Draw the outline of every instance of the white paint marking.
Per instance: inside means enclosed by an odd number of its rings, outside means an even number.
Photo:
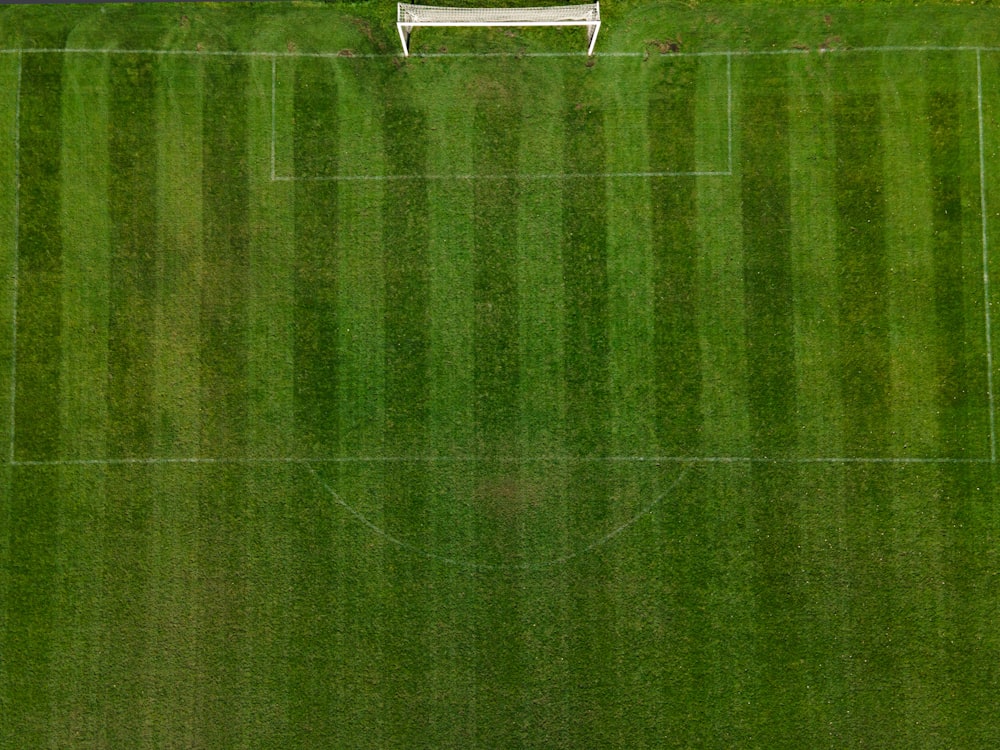
[[[606,172],[584,173],[525,173],[503,174],[467,174],[373,175],[345,175],[298,177],[284,175],[275,177],[273,181],[332,182],[368,182],[426,180],[438,181],[443,180],[543,180],[601,178],[645,178],[731,176],[729,171],[689,171],[685,172]]]
[[[19,138],[21,81],[22,75],[22,56],[18,54],[17,65],[13,140],[14,144],[14,211],[12,303],[11,343],[11,371],[9,435],[10,439],[9,452],[9,462],[13,464],[15,457],[16,397],[17,363],[17,318],[19,283],[19,206],[20,184]]]
[[[727,79],[727,116],[728,138],[728,173],[731,177],[733,170],[733,128],[732,79],[731,75],[732,61],[732,54],[727,54],[727,69],[726,73]]]
[[[345,511],[374,533],[394,545],[423,557],[446,564],[471,570],[488,571],[532,571],[562,565],[577,557],[584,555],[606,544],[653,511],[686,477],[691,467],[686,467],[673,481],[667,489],[623,523],[587,545],[557,557],[531,562],[511,564],[490,564],[444,556],[405,541],[387,532],[343,499],[329,484],[325,482],[308,462],[303,462],[306,468],[316,480]]]
[[[271,140],[270,144],[271,170],[271,181],[276,181],[276,69],[277,57],[272,57],[272,71],[271,81],[272,85],[271,98]]]
[[[359,53],[345,54],[341,51],[318,52],[258,51],[236,51],[129,49],[106,48],[102,49],[74,48],[0,48],[0,54],[33,54],[56,53],[85,54],[137,54],[211,57],[316,58],[339,58],[348,61],[355,59],[388,59],[402,57],[397,53]],[[798,55],[858,54],[896,52],[959,52],[963,51],[990,52],[1000,51],[999,46],[947,46],[937,45],[911,46],[880,46],[818,50],[798,49],[758,50],[729,50],[671,53],[661,56],[667,58],[713,57],[731,56],[744,57]],[[466,53],[443,53],[411,54],[410,58],[423,59],[446,58],[587,58],[586,52],[507,52],[485,53],[470,52]],[[647,53],[641,52],[601,52],[594,54],[595,58],[643,58]]]
[[[159,465],[289,464],[426,463],[579,463],[722,464],[767,465],[854,464],[887,464],[898,465],[921,464],[970,464],[991,463],[990,458],[933,457],[834,457],[698,456],[646,456],[632,455],[610,456],[584,456],[550,455],[503,458],[487,458],[476,456],[427,455],[423,456],[365,456],[307,457],[278,456],[240,457],[154,457],[33,460],[11,461],[13,465],[22,467],[96,466]]]
[[[982,228],[982,252],[985,326],[987,365],[987,377],[989,408],[990,440],[990,453],[992,462],[996,462],[997,457],[994,390],[993,383],[993,365],[991,325],[988,240],[984,145],[984,123],[981,60],[981,52],[977,49],[976,54],[977,78],[977,105],[979,137],[980,185]]]

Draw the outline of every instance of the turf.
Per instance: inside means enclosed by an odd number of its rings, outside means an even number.
[[[594,61],[578,54],[579,30],[417,30],[412,59],[398,57],[390,3],[294,4],[5,8],[0,22],[0,218],[0,542],[0,747],[995,747],[1000,740],[993,710],[1000,681],[1000,569],[993,356],[1000,198],[1000,43],[989,9],[935,5],[609,5]]]

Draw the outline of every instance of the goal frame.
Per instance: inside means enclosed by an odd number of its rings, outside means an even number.
[[[409,56],[410,36],[414,27],[504,27],[559,26],[582,26],[587,28],[588,40],[587,56],[592,56],[601,24],[599,0],[593,3],[574,5],[521,8],[510,7],[472,8],[421,5],[401,2],[397,3],[397,26],[404,57]],[[494,19],[477,20],[473,17],[481,13]],[[538,12],[549,17],[541,20],[532,11]]]

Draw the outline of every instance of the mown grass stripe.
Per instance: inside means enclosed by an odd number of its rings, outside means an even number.
[[[199,468],[197,520],[198,537],[196,542],[197,578],[194,589],[198,618],[197,657],[201,675],[198,686],[197,735],[206,747],[235,747],[244,741],[243,731],[247,720],[247,695],[253,678],[248,669],[248,646],[255,624],[251,616],[256,603],[252,576],[248,576],[255,562],[255,551],[247,546],[254,508],[247,500],[246,466],[229,464]],[[329,708],[324,706],[320,716],[329,713]],[[314,637],[325,630],[316,629]]]
[[[217,519],[207,521],[199,515],[204,476],[209,475],[210,467],[156,465],[145,468],[151,479],[148,525],[142,532],[142,543],[146,553],[144,563],[150,578],[142,585],[141,596],[146,602],[145,641],[142,646],[138,668],[148,679],[145,691],[150,708],[144,733],[150,746],[195,745],[204,725],[202,710],[212,695],[202,684],[206,675],[215,676],[204,657],[203,631],[205,612],[213,606],[205,601],[205,592],[215,581],[210,582],[200,558],[199,536],[214,534]],[[227,548],[219,552],[233,556],[234,565],[242,562]]]
[[[62,415],[62,453],[66,458],[104,456],[106,444],[108,351],[110,219],[108,201],[109,160],[108,61],[103,57],[69,59],[64,69],[63,119],[64,139],[62,170],[64,188],[61,209],[63,268]]]
[[[337,226],[338,186],[334,183],[327,184],[297,183],[295,191],[295,347],[295,409],[298,450],[307,455],[333,455],[338,449],[339,327],[337,313],[338,280],[337,275]],[[336,169],[338,147],[337,87],[329,62],[310,59],[299,61],[295,69],[294,112],[295,173],[307,175]]]
[[[654,178],[651,189],[652,241],[654,264],[653,292],[656,432],[659,451],[677,454],[697,451],[701,422],[701,351],[697,326],[698,294],[697,273],[700,248],[697,233],[696,181],[692,178]],[[693,171],[695,156],[695,98],[698,64],[696,60],[682,60],[663,67],[660,79],[650,84],[648,115],[650,165],[651,171]]]
[[[607,454],[611,441],[609,322],[608,286],[607,183],[602,177],[588,177],[563,184],[562,250],[565,317],[564,356],[567,449],[572,455],[598,456]],[[588,618],[568,617],[567,632],[571,689],[566,692],[568,715],[581,718],[567,729],[571,744],[610,745],[609,724],[601,706],[601,696],[613,690],[612,650],[600,625],[610,619],[610,599],[604,581],[608,571],[599,552],[572,560],[572,583],[564,600],[569,612],[589,612]],[[590,70],[563,77],[563,160],[568,173],[604,173],[607,154],[605,124],[600,87]],[[569,503],[568,534],[572,547],[590,537],[614,516],[610,504],[610,477],[592,465],[576,464],[569,467],[566,492]]]
[[[694,325],[700,340],[700,417],[698,443],[700,454],[745,454],[750,452],[747,398],[747,352],[745,344],[744,253],[740,212],[734,209],[740,201],[741,181],[727,177],[704,176],[694,178],[696,194],[695,206],[698,255],[696,264],[697,300]],[[694,96],[694,128],[696,163],[705,166],[725,164],[731,174],[734,153],[740,142],[732,140],[731,123],[734,103],[733,74],[730,57],[698,58],[697,79]]]
[[[111,237],[108,342],[108,455],[112,457],[144,457],[152,454],[154,409],[152,403],[154,310],[156,286],[156,258],[159,251],[155,212],[156,183],[155,60],[147,55],[115,56],[109,62],[109,158],[111,169],[108,190]]]
[[[951,456],[962,455],[969,428],[967,413],[972,395],[967,388],[965,345],[966,308],[963,298],[964,293],[962,253],[963,235],[963,201],[960,166],[960,109],[962,102],[956,93],[936,91],[930,94],[927,103],[930,133],[930,148],[933,238],[932,254],[935,321],[937,391],[935,395],[941,454]]]
[[[150,723],[156,705],[142,697],[148,695],[153,681],[147,656],[151,625],[149,593],[154,573],[149,567],[148,560],[153,508],[156,503],[152,472],[145,466],[121,465],[106,468],[106,495],[109,501],[104,505],[102,532],[103,556],[98,574],[101,578],[100,619],[102,624],[100,669],[95,690],[101,697],[102,720],[105,734],[101,739],[110,746],[133,747],[148,744]]]
[[[762,738],[762,744],[769,747],[788,746],[796,741],[790,727],[801,726],[806,720],[807,674],[805,670],[811,645],[808,623],[803,614],[806,603],[804,597],[799,488],[800,467],[783,465],[753,465],[750,474],[750,496],[753,500],[750,516],[753,527],[752,551],[753,563],[752,575],[754,598],[753,648],[757,656],[751,691],[756,709],[754,733]],[[784,717],[780,723],[772,720],[778,715]]]
[[[752,443],[755,453],[765,455],[788,455],[795,442],[793,425],[796,411],[791,246],[788,85],[786,59],[766,58],[746,66],[741,116],[743,135],[740,171],[741,181],[748,376],[748,402]]]
[[[248,387],[250,395],[248,406],[248,449],[255,455],[281,455],[294,453],[294,271],[295,267],[294,186],[288,183],[271,182],[270,164],[251,157],[249,165],[249,197],[248,218],[251,229],[249,240],[250,272],[248,295]],[[248,100],[248,120],[249,154],[257,155],[268,152],[273,142],[270,97],[250,96]],[[267,89],[271,85],[272,61],[254,60],[250,67],[251,84],[258,91]]]
[[[249,261],[249,194],[247,114],[248,63],[244,60],[235,59],[206,65],[203,107],[202,176],[203,222],[200,369],[202,415],[201,434],[202,454],[241,455],[246,451],[248,417],[246,292],[250,278]]]
[[[519,201],[519,187],[516,179],[477,180],[473,187],[474,204],[473,243],[475,318],[474,343],[475,416],[480,454],[485,457],[516,451],[519,379],[517,260],[518,244],[516,212],[511,210]],[[508,174],[517,172],[518,141],[521,129],[519,100],[520,88],[512,76],[497,76],[483,79],[478,86],[472,125],[475,135],[473,149],[476,174]]]
[[[156,96],[157,150],[157,226],[163,251],[157,256],[154,354],[155,362],[154,385],[156,412],[154,431],[154,450],[156,455],[201,455],[201,367],[203,247],[206,235],[203,201],[204,186],[205,72],[201,61],[167,57],[158,61]]]
[[[835,180],[838,250],[841,397],[844,405],[844,447],[848,455],[884,455],[888,442],[889,398],[889,352],[886,289],[887,273],[885,258],[885,216],[881,105],[878,95],[837,91],[832,114],[836,147]]]
[[[931,135],[927,113],[929,92],[939,85],[941,73],[934,56],[912,55],[883,59],[869,57],[863,78],[856,64],[856,78],[879,80],[883,127],[886,262],[888,266],[887,285],[892,403],[889,455],[938,455],[941,451],[935,400],[937,387],[934,296],[932,196]],[[831,148],[835,146],[831,120],[827,123]],[[830,201],[835,194],[831,184],[827,191]],[[836,387],[828,389],[832,396],[840,389]],[[835,375],[839,367],[831,367],[830,374]]]
[[[951,736],[958,738],[956,743],[974,745],[1000,740],[1000,729],[992,719],[990,706],[980,698],[982,686],[996,684],[1000,676],[1000,638],[995,627],[996,616],[995,597],[982,593],[998,591],[995,576],[1000,559],[993,537],[1000,523],[996,513],[997,471],[986,466],[951,466],[940,468],[940,494],[936,497],[941,528],[945,530],[942,541],[941,567],[938,588],[940,598],[936,633],[940,640],[945,675],[944,708],[949,719]]]
[[[54,697],[51,679],[57,637],[55,608],[59,574],[58,544],[59,498],[58,468],[20,469],[12,470],[9,522],[5,529],[10,558],[5,574],[8,596],[4,604],[6,627],[0,636],[3,658],[2,696],[5,708],[1,726],[6,741],[20,747],[39,747],[49,744],[49,720]]]
[[[426,180],[419,176],[412,181],[387,183],[383,208],[383,276],[385,283],[385,450],[391,455],[421,455],[429,443],[430,389],[430,275],[429,258],[430,228],[429,188]],[[390,588],[383,639],[384,663],[389,671],[387,716],[390,732],[401,746],[418,744],[424,730],[420,717],[426,713],[430,698],[422,688],[429,666],[427,649],[423,646],[429,615],[423,588],[427,584],[428,562],[417,563],[406,549],[388,546],[385,572]],[[424,547],[431,520],[428,516],[429,478],[427,463],[406,461],[386,467],[384,485],[386,532]],[[387,163],[392,173],[422,175],[426,173],[428,143],[427,114],[397,87],[387,99],[382,122]]]
[[[62,467],[58,469],[59,510],[53,540],[57,578],[53,585],[53,607],[51,625],[53,635],[49,679],[52,699],[49,708],[49,746],[100,745],[103,728],[101,712],[104,697],[101,691],[100,675],[104,657],[102,635],[105,624],[102,620],[103,583],[102,576],[104,549],[102,501],[105,496],[105,479],[102,473],[86,467]]]
[[[792,59],[789,64],[789,104],[794,115],[789,119],[789,140],[791,247],[796,393],[798,437],[797,456],[838,455],[841,449],[840,430],[843,408],[839,393],[838,331],[837,327],[838,301],[836,286],[830,283],[830,276],[837,263],[833,193],[834,169],[834,141],[829,118],[828,102],[830,83],[828,59]]]
[[[62,321],[61,297],[62,277],[62,241],[59,220],[61,200],[62,100],[62,54],[28,55],[22,59],[19,138],[19,180],[17,322],[14,444],[16,459],[41,460],[57,458],[60,451],[60,376]]]

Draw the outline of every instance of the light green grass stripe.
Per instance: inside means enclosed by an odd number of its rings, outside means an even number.
[[[698,449],[702,455],[730,454],[747,455],[750,451],[750,430],[746,387],[748,370],[744,335],[746,322],[743,277],[744,261],[739,210],[740,184],[736,176],[697,177],[695,204],[698,212],[695,221],[699,250],[695,281],[698,287],[697,328],[701,341],[701,431]],[[701,58],[697,69],[694,112],[695,158],[698,170],[718,170],[739,162],[740,139],[734,136],[730,142],[730,107],[734,113],[733,126],[739,97],[754,94],[740,89],[739,66],[727,57]]]
[[[201,742],[207,747],[234,747],[240,744],[249,718],[266,707],[252,703],[248,696],[253,686],[255,670],[251,668],[250,651],[260,624],[254,615],[259,598],[258,582],[268,584],[268,571],[259,567],[257,552],[251,532],[255,523],[257,498],[248,502],[245,476],[254,469],[243,464],[207,466],[197,472],[200,481],[195,494],[197,533],[189,548],[197,560],[197,583],[189,588],[197,616],[197,636],[194,656],[200,667],[196,721]],[[162,603],[149,604],[146,621],[150,633],[154,628]],[[169,495],[157,493],[153,502],[169,503]],[[159,519],[153,514],[150,519],[150,531],[157,528]],[[153,582],[159,579],[158,571],[151,568]],[[323,639],[323,632],[315,632],[317,640]],[[182,663],[187,654],[179,654]],[[322,528],[318,518],[316,528]]]
[[[474,408],[474,332],[475,316],[473,239],[475,215],[474,188],[472,182],[447,180],[427,183],[430,216],[428,247],[428,260],[430,269],[429,316],[430,334],[428,372],[430,390],[428,444],[430,454],[467,458],[476,455]],[[407,85],[412,85],[420,101],[427,103],[427,172],[441,174],[453,168],[465,173],[473,170],[473,108],[467,80],[479,66],[472,66],[472,70],[443,59],[407,70]],[[475,463],[453,462],[435,466],[430,473],[427,498],[432,524],[428,540],[435,553],[457,559],[475,558]],[[444,669],[451,650],[432,641],[433,663]],[[452,730],[461,733],[464,727],[458,720]],[[471,673],[474,668],[467,657],[465,669]]]
[[[51,677],[57,640],[60,635],[55,626],[59,572],[59,548],[56,540],[61,504],[57,468],[47,467],[40,470],[14,469],[11,483],[9,520],[4,529],[13,565],[4,571],[10,598],[2,603],[6,614],[5,630],[0,635],[0,653],[3,659],[3,674],[0,678],[0,698],[5,708],[0,723],[6,744],[17,747],[38,747],[47,745],[54,697]]]
[[[799,472],[798,493],[810,501],[799,504],[799,541],[804,569],[801,588],[803,621],[811,623],[809,656],[804,666],[804,673],[810,688],[800,696],[803,708],[811,718],[809,727],[827,727],[833,736],[848,737],[852,720],[848,710],[850,698],[850,677],[853,659],[845,659],[844,654],[849,652],[849,623],[845,616],[849,606],[851,591],[844,583],[845,551],[852,539],[845,532],[852,510],[852,499],[845,491],[842,467],[815,466]]]
[[[836,286],[830,282],[837,270],[835,226],[833,133],[830,124],[830,83],[827,60],[811,58],[789,60],[790,106],[794,116],[790,118],[789,156],[791,179],[792,266],[794,302],[794,336],[797,397],[798,454],[803,456],[840,455],[842,448],[840,426],[843,418],[839,390],[838,304]]]
[[[516,282],[518,299],[520,448],[523,457],[565,455],[566,403],[564,395],[566,308],[562,268],[563,186],[559,181],[520,180],[516,228],[518,239]],[[522,173],[552,173],[564,170],[563,147],[565,133],[559,113],[569,105],[564,98],[565,76],[575,74],[576,66],[563,60],[553,65],[534,60],[525,66],[525,85],[530,94],[522,100],[522,126],[517,163]],[[522,463],[518,474],[522,495],[522,509],[520,554],[524,562],[550,560],[568,552],[568,516],[571,500],[566,493],[566,467],[558,463],[528,465]],[[564,586],[553,586],[553,595],[558,602],[566,595]]]
[[[943,706],[955,744],[990,746],[1000,741],[1000,727],[992,720],[993,692],[1000,675],[1000,636],[996,630],[997,592],[996,572],[1000,566],[1000,554],[994,541],[1000,524],[996,507],[997,477],[995,466],[965,467],[960,470],[954,466],[939,470],[940,484],[933,487],[938,503],[938,527],[941,531],[941,565],[932,572],[938,574],[933,588],[938,595],[936,629],[926,628],[927,636],[936,636],[938,662],[946,669]]]
[[[91,467],[60,467],[56,481],[60,499],[60,509],[56,524],[57,546],[56,579],[53,584],[54,608],[51,626],[54,632],[50,677],[52,699],[48,716],[50,745],[64,747],[100,744],[103,731],[102,713],[103,695],[99,678],[106,658],[101,641],[104,624],[101,617],[103,590],[101,579],[104,550],[103,503],[105,495],[105,480],[103,472]]]
[[[146,550],[144,563],[150,572],[149,583],[140,590],[147,603],[146,638],[141,650],[140,669],[148,676],[150,709],[146,729],[149,746],[194,745],[201,730],[196,723],[206,697],[200,678],[207,671],[198,651],[205,614],[204,594],[206,587],[217,584],[203,568],[198,558],[198,540],[204,529],[199,520],[198,508],[200,488],[208,471],[198,468],[160,465],[146,468],[152,483],[148,527],[139,540]],[[239,560],[239,554],[226,546],[220,552]],[[248,578],[257,578],[248,566]]]
[[[109,165],[107,137],[109,130],[108,110],[107,57],[65,57],[65,85],[63,93],[64,131],[62,165],[63,194],[61,218],[63,237],[63,291],[62,308],[64,337],[61,368],[63,395],[61,400],[62,446],[61,455],[67,458],[86,458],[104,456],[106,442],[109,295],[110,219],[107,205]]]
[[[934,305],[936,317],[935,388],[935,417],[939,424],[939,454],[951,456],[990,456],[989,398],[987,392],[985,334],[983,304],[979,139],[978,86],[975,54],[943,53],[928,56],[927,76],[932,82],[927,104],[931,137],[931,162],[933,191],[934,261]]]
[[[156,416],[152,449],[158,455],[200,455],[201,389],[200,381],[202,250],[204,231],[202,211],[203,169],[202,114],[204,89],[202,61],[166,57],[158,61],[156,101],[157,147],[157,220],[162,250],[157,259],[157,285],[154,305],[153,382]]]
[[[637,180],[633,182],[614,182],[607,195],[608,245],[608,299],[610,370],[614,430],[610,449],[620,455],[651,455],[657,452],[655,409],[649,408],[654,401],[654,365],[651,355],[654,344],[653,259],[650,212],[651,180]],[[597,72],[604,77],[609,107],[608,126],[613,135],[607,142],[609,164],[632,164],[639,171],[649,171],[648,140],[659,136],[646,130],[651,67],[638,60],[616,60],[610,65],[599,65]]]
[[[978,269],[982,279],[984,299],[988,295],[989,310],[991,311],[990,330],[992,341],[986,341],[986,325],[984,309],[984,344],[989,347],[993,366],[993,431],[1000,422],[997,406],[1000,402],[997,392],[1000,381],[1000,338],[998,331],[1000,327],[1000,158],[1000,128],[997,124],[1000,113],[1000,53],[983,53],[980,58],[983,123],[982,153],[984,172],[983,177],[985,216],[981,216],[981,236],[984,246]]]
[[[150,744],[150,721],[157,708],[154,702],[141,699],[151,693],[155,676],[147,670],[146,648],[150,638],[150,587],[157,574],[148,563],[151,522],[156,502],[154,477],[147,467],[119,466],[105,469],[107,502],[104,506],[101,541],[103,556],[93,574],[98,577],[101,593],[97,616],[101,624],[99,669],[95,677],[94,691],[101,703],[102,741],[108,745],[139,747]],[[200,592],[192,589],[190,596],[197,598]]]
[[[293,359],[294,259],[294,229],[293,184],[286,182],[272,182],[270,158],[272,115],[271,107],[272,61],[265,58],[251,62],[249,73],[250,92],[247,98],[249,173],[249,223],[250,282],[247,291],[248,390],[251,395],[248,406],[248,450],[253,455],[289,455],[294,445]],[[255,473],[247,480],[252,483],[257,480]]]
[[[17,188],[19,139],[19,102],[21,59],[19,54],[0,55],[0,130],[4,135],[3,146],[0,150],[0,174],[7,175],[0,188],[0,274],[5,281],[0,287],[0,378],[0,455],[6,460],[12,458],[14,387],[12,380],[16,368],[14,347],[15,347],[14,311],[17,282],[16,278],[18,239],[18,199]],[[0,488],[7,482],[5,478],[0,480]]]
[[[932,58],[921,54],[886,55],[880,66],[883,114],[884,176],[886,211],[886,247],[890,271],[887,279],[890,304],[890,376],[893,384],[890,447],[891,455],[942,455],[936,410],[938,377],[935,353],[937,349],[935,309],[933,198],[934,180],[932,150],[941,146],[933,143],[928,122],[929,93],[940,88],[940,75],[934,75]],[[969,80],[958,83],[968,87]]]
[[[9,532],[12,516],[11,490],[13,469],[8,462],[14,457],[13,433],[14,423],[13,405],[16,393],[12,379],[16,367],[15,356],[14,298],[17,286],[17,259],[16,255],[18,228],[16,181],[18,173],[17,144],[19,140],[18,128],[20,55],[0,55],[0,131],[8,136],[3,139],[0,148],[0,173],[7,176],[0,186],[0,275],[5,281],[0,287],[0,437],[0,518],[0,602],[10,602],[11,546]],[[9,626],[10,606],[0,605],[0,633],[7,633]],[[7,695],[9,674],[3,659],[4,666],[0,670],[0,696]]]

